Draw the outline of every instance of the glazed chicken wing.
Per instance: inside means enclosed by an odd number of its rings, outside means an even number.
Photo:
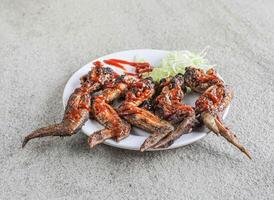
[[[90,107],[90,94],[102,88],[104,84],[105,84],[113,79],[114,72],[109,68],[103,68],[99,62],[95,62],[94,66],[88,74],[81,79],[81,86],[74,91],[71,95],[68,101],[65,111],[63,119],[60,123],[56,124],[46,127],[38,129],[34,131],[27,136],[25,138],[22,145],[23,147],[27,144],[29,140],[36,138],[50,136],[70,136],[76,133],[84,124],[88,120]]]
[[[130,124],[129,124],[124,120],[120,118],[118,114],[113,107],[108,104],[125,94],[128,89],[129,85],[134,83],[138,81],[138,79],[132,76],[127,76],[123,75],[118,78],[112,83],[106,86],[107,88],[99,95],[94,98],[92,105],[92,113],[96,120],[106,128],[96,132],[91,135],[88,140],[90,147],[94,147],[96,145],[101,143],[107,139],[112,138],[116,139],[116,141],[120,141],[129,135],[131,128]]]
[[[121,116],[125,119],[130,123],[151,133],[153,133],[145,141],[139,150],[143,151],[155,145],[159,140],[165,136],[174,129],[172,125],[166,121],[159,118],[149,111],[139,107],[138,106],[142,104],[145,100],[150,99],[153,95],[155,91],[154,89],[154,85],[151,79],[147,78],[140,81],[141,82],[134,83],[131,87],[131,89],[127,92],[125,100],[118,110],[120,116]]]
[[[186,68],[185,79],[187,85],[193,90],[203,94],[198,98],[195,104],[195,111],[201,116],[201,120],[209,129],[215,133],[224,137],[224,138],[235,146],[251,159],[251,156],[249,152],[239,141],[235,134],[231,131],[222,123],[221,118],[222,114],[224,110],[230,103],[233,97],[233,92],[231,88],[223,83],[223,81],[218,77],[213,69],[208,70],[205,74],[203,70],[192,67]]]
[[[195,119],[195,114],[194,110],[191,106],[183,104],[182,101],[186,91],[184,84],[184,76],[181,74],[177,74],[176,76],[167,78],[162,80],[160,86],[162,89],[162,91],[155,101],[155,112],[157,115],[173,124],[176,127],[174,131],[170,132],[167,136],[158,142],[153,148],[165,147],[169,146],[178,138],[183,134],[189,133],[192,129]]]

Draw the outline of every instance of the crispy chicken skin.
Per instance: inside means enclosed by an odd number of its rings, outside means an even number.
[[[192,89],[194,91],[200,93],[202,93],[209,87],[216,84],[223,84],[223,81],[219,78],[218,77],[214,69],[213,68],[209,69],[206,73],[201,69],[200,69],[193,67],[187,67],[184,75],[185,85]]]

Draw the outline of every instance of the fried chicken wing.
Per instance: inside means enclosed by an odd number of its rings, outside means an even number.
[[[212,131],[216,134],[224,137],[224,138],[235,146],[251,159],[251,156],[249,152],[239,141],[235,134],[231,131],[222,123],[221,118],[222,114],[224,110],[230,103],[233,97],[233,93],[232,89],[228,86],[224,85],[223,81],[219,79],[214,70],[212,69],[208,70],[206,74],[202,69],[197,69],[193,67],[187,67],[185,75],[185,80],[188,86],[193,90],[202,93],[202,94],[197,100],[195,104],[195,110],[201,117],[201,121]]]
[[[209,69],[206,73],[201,69],[200,69],[193,67],[186,67],[184,76],[185,84],[194,91],[200,93],[202,93],[209,87],[216,84],[223,84],[223,81],[217,76],[216,72],[213,68]]]
[[[119,141],[123,139],[129,135],[131,128],[130,124],[128,124],[125,120],[120,118],[118,114],[113,107],[108,104],[125,94],[128,89],[129,85],[134,83],[138,81],[138,79],[132,76],[127,76],[123,75],[118,78],[113,82],[106,86],[107,88],[99,95],[94,98],[91,109],[93,115],[97,121],[105,127],[105,129],[96,132],[91,135],[88,140],[90,147],[93,147],[98,144],[102,143],[105,139],[113,138]]]
[[[113,79],[114,73],[110,68],[103,68],[100,62],[95,62],[94,66],[88,74],[81,78],[81,86],[74,91],[71,95],[68,101],[65,111],[63,119],[60,123],[48,126],[48,127],[41,128],[34,131],[24,138],[22,146],[23,148],[27,144],[29,140],[36,138],[50,136],[70,136],[76,133],[83,125],[87,121],[89,116],[90,104],[90,94],[102,88],[104,84],[105,84]]]
[[[184,76],[181,74],[177,74],[176,76],[167,78],[161,81],[160,88],[162,88],[160,95],[156,98],[155,103],[155,112],[157,115],[173,124],[176,127],[174,131],[170,132],[167,136],[159,141],[153,148],[167,147],[171,145],[174,141],[182,135],[188,133],[192,130],[192,126],[194,125],[195,115],[194,109],[190,106],[183,104],[182,100],[185,94],[186,90],[184,83]]]
[[[141,146],[140,151],[144,151],[149,148],[156,144],[161,138],[165,136],[174,129],[172,125],[166,121],[159,118],[149,111],[139,107],[144,101],[150,99],[153,95],[155,91],[154,84],[150,78],[148,78],[132,84],[130,90],[127,92],[125,100],[118,110],[120,116],[121,116],[130,123],[151,133],[152,133],[145,141]]]

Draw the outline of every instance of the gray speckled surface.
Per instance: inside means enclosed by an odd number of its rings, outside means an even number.
[[[237,2],[225,0],[213,1],[200,1],[196,0],[167,2],[162,0],[122,1],[68,1],[0,0],[0,119],[0,199],[170,199],[274,199],[274,137],[273,128],[274,118],[273,114],[274,36],[274,1],[246,1]],[[224,140],[212,134],[196,143],[179,149],[167,151],[143,153],[121,150],[102,145],[90,151],[86,143],[87,137],[81,133],[69,138],[45,138],[33,141],[22,151],[21,142],[27,132],[41,126],[56,122],[62,118],[62,91],[67,80],[74,71],[96,57],[113,52],[128,49],[144,48],[200,50],[207,45],[212,47],[208,56],[210,60],[218,65],[218,70],[227,82],[234,86],[236,95],[226,122],[238,135],[240,139],[251,151],[254,159],[250,161]]]

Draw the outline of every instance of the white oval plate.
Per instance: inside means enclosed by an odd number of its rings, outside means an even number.
[[[134,61],[140,59],[144,60],[148,62],[153,66],[159,66],[161,59],[165,57],[169,51],[162,50],[142,49],[138,49],[136,50],[131,50],[119,52],[107,55],[94,60],[82,67],[71,76],[66,85],[64,89],[63,96],[63,104],[65,108],[70,95],[74,90],[74,89],[80,86],[80,77],[88,73],[90,70],[93,62],[97,60],[102,61],[106,59],[114,58],[121,59],[129,61]],[[143,130],[133,127],[133,128],[129,136],[123,140],[119,142],[117,142],[111,139],[106,140],[104,143],[108,145],[120,148],[132,150],[138,150],[149,134]],[[161,149],[152,149],[152,151],[159,150],[163,150],[176,148],[187,145],[201,139],[206,136],[209,131],[205,128],[201,128],[192,132],[188,134],[183,135],[174,142],[170,147]],[[101,129],[104,127],[94,120],[89,119],[82,128],[82,130],[86,135],[90,135],[96,131]],[[193,105],[199,94],[191,93],[184,98],[184,101],[186,104]],[[120,69],[110,66],[114,71],[120,74],[123,72]],[[224,113],[223,118],[224,119],[229,111],[229,106]],[[129,72],[133,72],[133,68],[128,67]]]

